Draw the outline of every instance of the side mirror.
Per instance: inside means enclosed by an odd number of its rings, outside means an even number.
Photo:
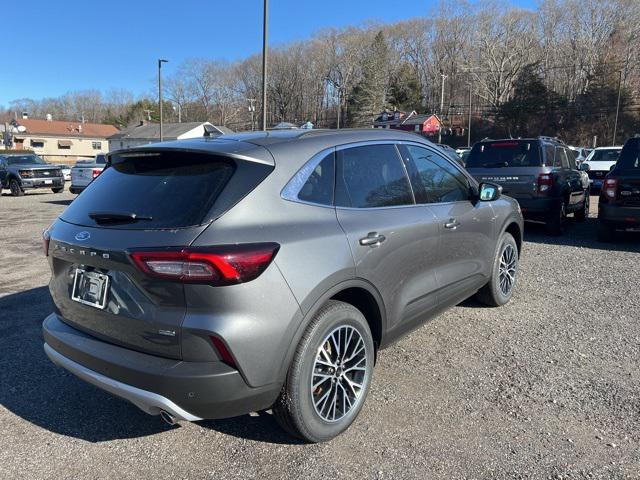
[[[479,187],[479,201],[492,201],[497,200],[501,196],[502,192],[502,187],[496,184],[490,183],[481,183]]]
[[[590,169],[590,165],[587,163],[583,162],[582,164],[581,162],[579,169],[582,171],[588,172]]]

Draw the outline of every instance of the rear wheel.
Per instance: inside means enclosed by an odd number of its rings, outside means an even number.
[[[566,204],[563,200],[558,207],[553,211],[547,219],[546,225],[546,229],[548,234],[556,236],[560,235],[564,232],[566,220]]]
[[[19,183],[16,179],[11,179],[10,184],[9,182],[9,187],[12,196],[16,197],[24,195],[24,192]]]
[[[615,229],[600,220],[597,226],[597,235],[598,241],[608,243],[606,242],[611,242],[614,238],[615,233]]]
[[[63,191],[64,187],[58,187],[56,188],[52,188],[52,192],[56,194],[61,193]]]
[[[588,194],[587,194],[582,207],[581,209],[575,212],[574,216],[576,221],[580,222],[584,222],[589,216],[590,204],[590,198]]]
[[[314,317],[299,343],[280,395],[273,408],[275,418],[287,432],[308,442],[320,442],[330,440],[347,429],[359,414],[369,390],[374,365],[374,344],[368,324],[362,313],[350,304],[329,300]]]
[[[505,231],[501,238],[493,266],[491,277],[489,281],[475,296],[478,300],[486,305],[495,307],[504,305],[510,301],[516,284],[519,264],[519,256],[516,242],[513,236]]]

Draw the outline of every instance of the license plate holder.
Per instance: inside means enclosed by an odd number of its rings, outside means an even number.
[[[53,181],[51,180],[44,180],[44,184],[48,185],[53,183]]]
[[[106,308],[110,279],[108,275],[93,271],[88,271],[78,268],[75,271],[71,298],[74,301],[102,310]]]

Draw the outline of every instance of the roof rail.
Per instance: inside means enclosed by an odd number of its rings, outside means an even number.
[[[561,139],[558,137],[544,136],[540,136],[537,138],[550,141],[554,141],[564,144],[566,143]]]

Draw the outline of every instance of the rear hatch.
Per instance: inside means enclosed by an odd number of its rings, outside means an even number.
[[[98,338],[139,351],[177,359],[181,358],[181,326],[186,310],[184,284],[148,276],[136,267],[128,254],[138,248],[168,248],[188,246],[214,221],[260,183],[274,168],[268,162],[243,159],[221,152],[192,151],[167,148],[157,149],[136,150],[111,155],[112,163],[64,212],[49,230],[49,254],[52,271],[50,289],[56,309],[64,322]]]
[[[539,142],[535,140],[502,140],[482,142],[475,144],[466,161],[466,169],[479,182],[492,182],[503,186],[503,193],[516,198],[530,198],[535,194],[537,177],[541,173],[542,159]]]

